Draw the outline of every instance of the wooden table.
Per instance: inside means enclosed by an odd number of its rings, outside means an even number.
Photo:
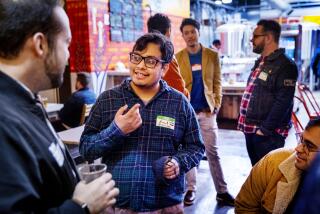
[[[80,141],[80,138],[82,133],[84,129],[84,125],[81,126],[69,129],[64,131],[58,132],[58,134],[62,141],[66,144],[72,144],[79,145]]]
[[[63,108],[63,104],[55,103],[48,103],[45,107],[45,109],[48,115],[50,121],[55,121],[59,119],[58,114],[59,110]]]
[[[77,164],[83,163],[84,161],[79,152],[79,148],[80,138],[82,133],[84,129],[84,125],[81,126],[69,129],[64,131],[58,132],[58,134],[61,139],[66,145],[72,157],[76,163]]]

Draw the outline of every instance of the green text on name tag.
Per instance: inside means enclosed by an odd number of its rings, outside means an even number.
[[[168,117],[164,116],[158,115],[156,121],[156,126],[161,127],[168,128],[174,130],[175,126],[175,119],[173,118]]]

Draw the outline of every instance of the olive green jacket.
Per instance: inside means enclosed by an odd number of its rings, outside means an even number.
[[[294,196],[300,183],[301,171],[295,167],[295,152],[292,150],[282,148],[273,151],[269,153],[254,166],[236,198],[235,203],[235,213],[238,214],[265,214],[263,213],[283,214]]]
[[[206,99],[210,108],[211,112],[213,112],[215,107],[220,109],[222,96],[221,78],[221,74],[219,58],[218,53],[208,48],[202,46],[202,74],[204,86],[205,91],[204,91]],[[192,74],[189,56],[187,49],[185,48],[177,53],[176,56],[178,63],[180,67],[180,71],[182,76],[185,81],[187,90],[191,92],[193,80],[192,79]]]

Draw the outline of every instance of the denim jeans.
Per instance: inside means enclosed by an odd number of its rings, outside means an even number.
[[[283,136],[277,134],[269,136],[263,136],[257,135],[254,133],[245,133],[246,145],[249,157],[251,161],[252,166],[254,165],[263,157],[268,153],[273,150],[284,147],[285,139]]]
[[[220,160],[217,150],[218,150],[217,145],[218,132],[218,128],[216,120],[216,115],[208,112],[200,112],[196,114],[200,126],[201,132],[204,142],[207,157],[211,174],[217,193],[223,193],[227,192],[227,185],[224,179],[223,172],[221,167]],[[197,172],[196,168],[192,168],[186,175],[187,185],[187,189],[196,191],[196,178]]]

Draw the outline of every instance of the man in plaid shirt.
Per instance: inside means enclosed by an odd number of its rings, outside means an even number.
[[[289,59],[285,54],[285,50],[279,47],[279,39],[281,31],[281,27],[276,21],[270,20],[260,20],[255,28],[251,41],[253,45],[253,52],[262,55],[256,62],[249,77],[247,86],[243,95],[240,107],[240,114],[238,122],[238,129],[245,133],[246,144],[248,152],[252,165],[259,161],[265,155],[272,150],[283,147],[291,124],[291,116],[293,105],[293,98],[295,90],[295,86],[298,74],[296,65],[293,60]]]
[[[173,45],[163,35],[152,33],[140,37],[136,42],[131,53],[129,66],[131,79],[125,81],[120,85],[101,94],[91,112],[81,138],[80,149],[81,154],[88,160],[92,160],[102,157],[102,161],[108,165],[107,170],[112,173],[114,180],[121,191],[117,201],[116,207],[108,211],[112,213],[152,212],[171,213],[183,213],[182,199],[183,200],[185,172],[198,165],[204,153],[204,147],[195,114],[191,106],[185,96],[167,85],[160,77],[166,72],[173,55]]]

